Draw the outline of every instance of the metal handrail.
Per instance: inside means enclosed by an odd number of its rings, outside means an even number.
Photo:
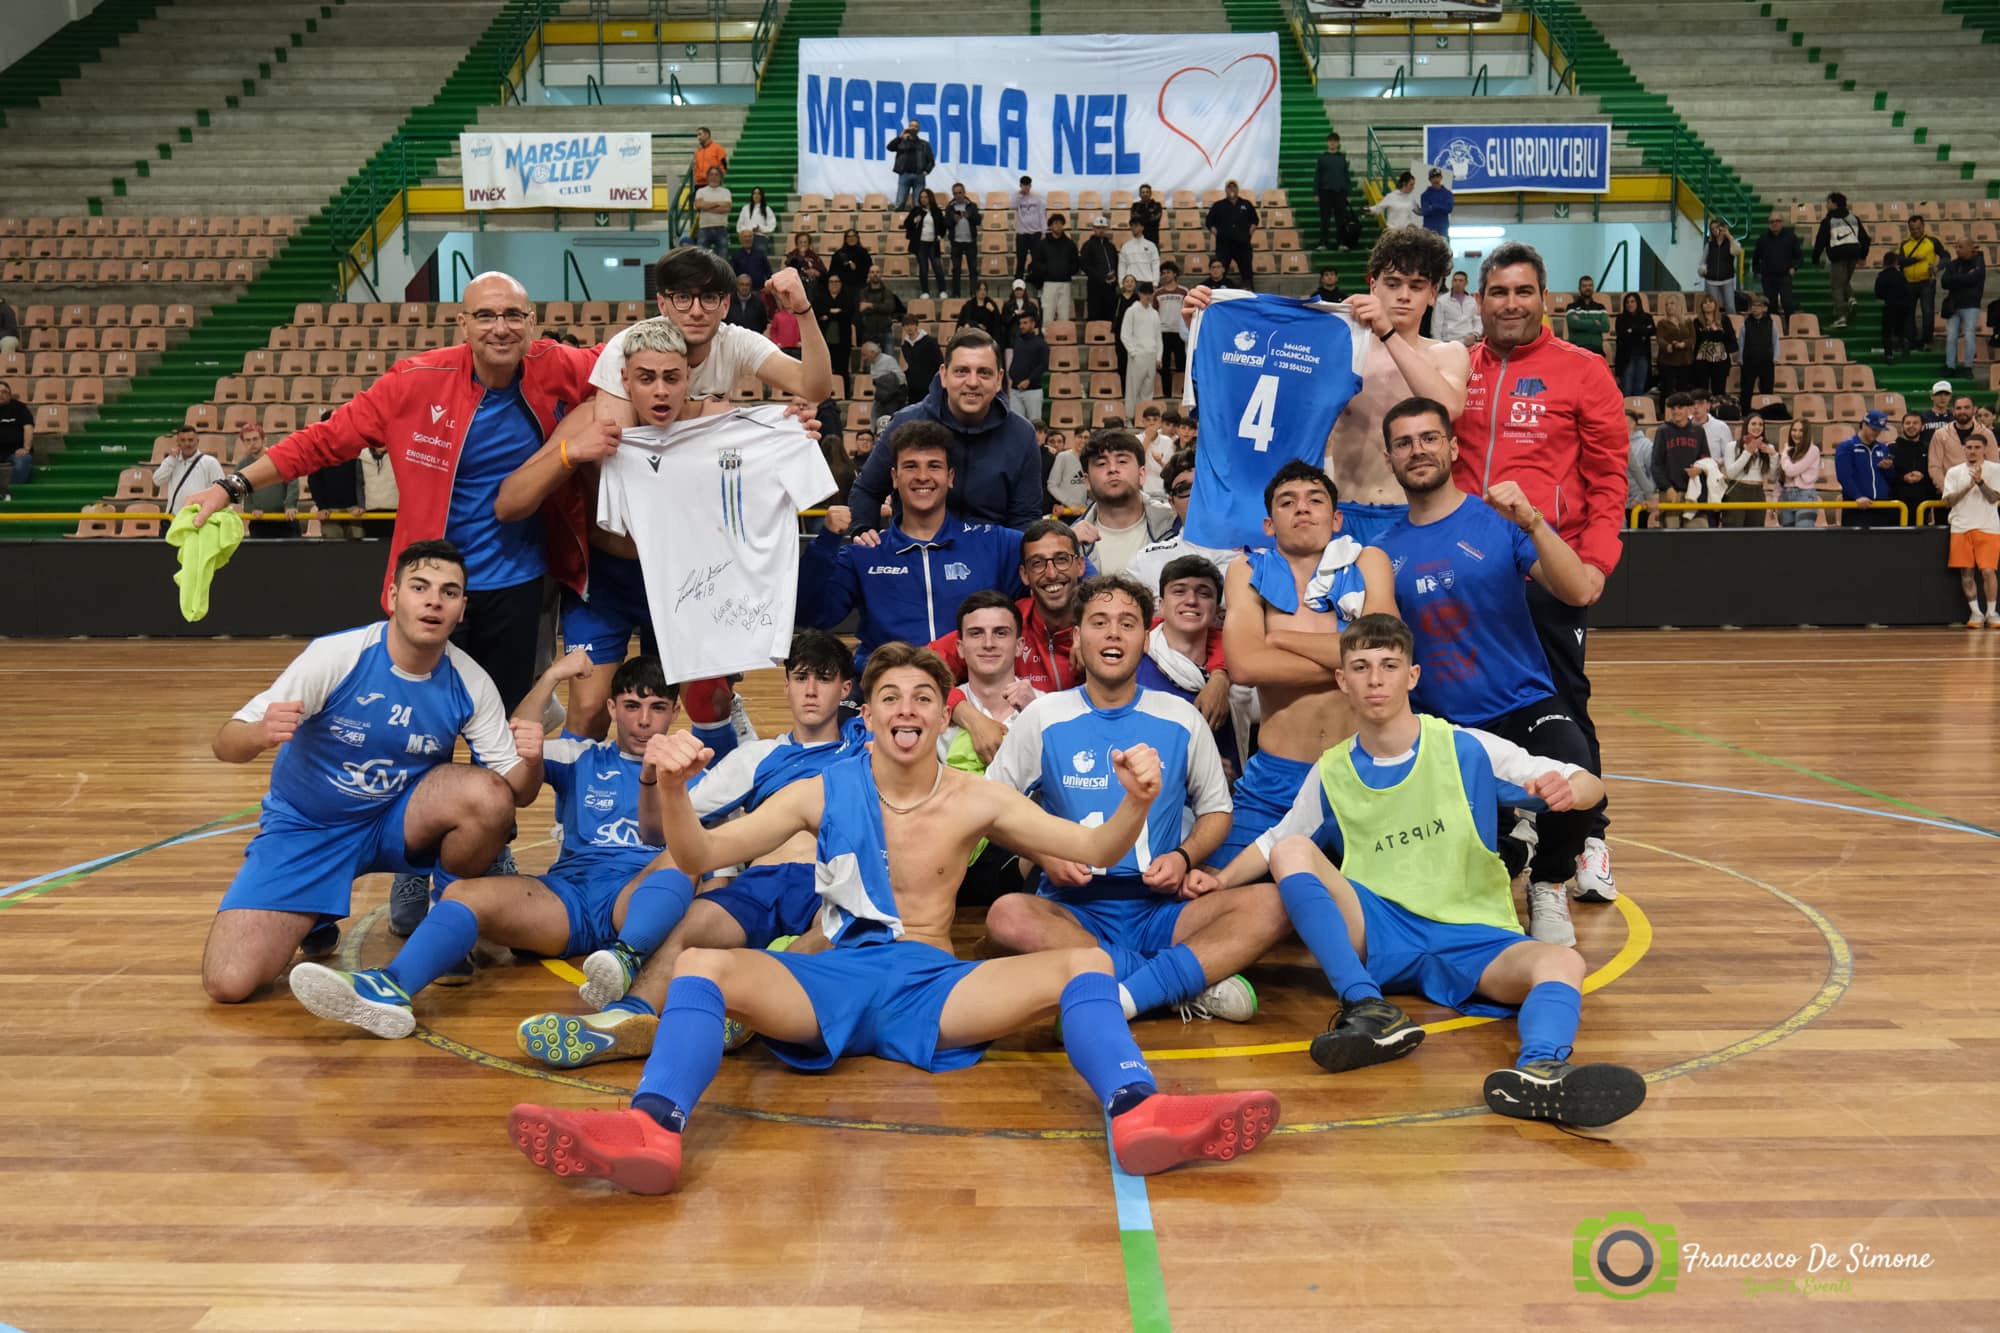
[[[775,48],[779,23],[779,0],[765,0],[751,39],[751,66],[753,70],[753,87],[760,93],[767,58]]]
[[[1384,96],[1390,98],[1396,98],[1406,96],[1406,82],[1407,66],[1399,65],[1393,74],[1390,85]]]
[[[1318,79],[1321,54],[1321,45],[1316,23],[1305,0],[1284,0],[1285,12],[1293,33],[1314,79]]]
[[[1616,290],[1622,292],[1630,291],[1629,250],[1629,240],[1620,240],[1614,248],[1601,275],[1597,279],[1597,290]],[[1620,265],[1621,279],[1620,285],[1616,288],[1607,287],[1608,276],[1614,263]]]
[[[1472,96],[1491,95],[1489,73],[1489,67],[1482,63],[1474,77],[1470,94]]]
[[[581,268],[576,259],[573,251],[565,250],[563,269],[563,299],[567,301],[571,300],[570,286],[571,272],[575,272],[577,287],[582,293],[582,298],[586,303],[592,300]]]
[[[603,90],[596,76],[586,74],[586,105],[604,105]]]
[[[522,0],[521,6],[501,30],[501,39],[496,55],[496,77],[502,88],[501,102],[524,102],[526,93],[526,70],[517,89],[512,75],[513,66],[524,54],[530,41],[538,35],[545,20],[559,6],[559,0]]]
[[[465,279],[469,282],[476,277],[471,264],[464,252],[455,250],[452,254],[452,261],[450,267],[450,277],[454,287],[452,301],[456,302],[462,297],[464,288],[458,284],[459,270],[463,266]]]

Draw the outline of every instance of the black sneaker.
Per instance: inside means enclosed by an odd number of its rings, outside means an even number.
[[[1552,1059],[1495,1071],[1487,1076],[1483,1088],[1486,1104],[1493,1113],[1514,1118],[1551,1121],[1585,1128],[1608,1125],[1634,1112],[1646,1098],[1646,1079],[1634,1069],[1609,1063],[1572,1066],[1565,1061]]]
[[[338,920],[323,922],[312,928],[303,939],[299,947],[303,957],[309,960],[322,960],[332,956],[337,950],[340,937],[340,926]]]
[[[392,884],[388,918],[390,933],[399,938],[407,938],[426,917],[430,909],[431,882],[429,876],[409,875],[397,875]]]
[[[1381,998],[1367,998],[1344,1006],[1327,1030],[1312,1040],[1309,1053],[1314,1062],[1325,1070],[1337,1073],[1389,1061],[1408,1055],[1421,1044],[1426,1033],[1397,1006]]]

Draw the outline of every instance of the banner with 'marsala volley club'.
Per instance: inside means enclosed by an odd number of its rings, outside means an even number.
[[[1220,34],[802,40],[798,111],[801,192],[894,195],[896,180],[890,144],[913,118],[936,159],[928,183],[943,201],[954,182],[974,193],[1016,192],[1020,175],[1033,176],[1036,190],[1133,190],[1147,182],[1163,197],[1177,189],[1216,190],[1233,178],[1246,193],[1276,187],[1280,121],[1277,36]]]
[[[534,208],[650,210],[653,206],[651,134],[573,132],[569,133],[464,133],[460,137],[464,205],[468,210]]]

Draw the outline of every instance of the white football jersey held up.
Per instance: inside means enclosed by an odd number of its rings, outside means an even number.
[[[824,499],[838,489],[819,446],[782,405],[765,405],[658,427],[626,430],[619,449],[601,464],[596,522],[607,531],[634,539],[646,580],[649,609],[666,678],[675,683],[767,667],[786,656],[793,632],[799,553],[797,512]]]

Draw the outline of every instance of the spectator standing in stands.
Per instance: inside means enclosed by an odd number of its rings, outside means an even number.
[[[1049,323],[1074,320],[1072,281],[1081,268],[1080,254],[1074,238],[1066,234],[1066,218],[1061,212],[1048,216],[1047,231],[1036,243],[1030,274],[1040,286],[1041,305]]]
[[[1011,360],[1013,341],[1018,335],[1020,318],[1024,313],[1033,312],[1038,325],[1042,324],[1043,310],[1041,304],[1028,296],[1027,282],[1018,278],[1013,281],[1010,297],[1000,308],[1000,319],[1003,331],[995,336],[1005,351],[1007,358]]]
[[[1031,177],[1025,175],[1020,178],[1018,191],[1011,201],[1016,242],[1016,265],[1014,275],[1017,280],[1027,275],[1037,248],[1047,229],[1046,205],[1042,196],[1033,192]]]
[[[1982,441],[1987,447],[1986,458],[1990,461],[2000,457],[2000,446],[1990,428],[1978,422],[1970,396],[1961,395],[1951,401],[1949,419],[1933,427],[1928,435],[1926,471],[1932,484],[1941,496],[1947,489],[1945,479],[1949,470],[1967,461],[1969,446],[1975,441]]]
[[[1706,296],[1715,299],[1723,313],[1734,313],[1738,266],[1742,250],[1742,244],[1732,233],[1726,222],[1719,216],[1712,216],[1700,271]]]
[[[2000,561],[2000,465],[1990,457],[1991,447],[1985,440],[1973,440],[1968,447],[1967,460],[1949,469],[1942,497],[1949,507],[1950,540],[1949,567],[1959,570],[1962,590],[1969,603],[1968,627],[2000,628],[2000,589],[1996,569]],[[1982,616],[1975,575],[1983,582],[1987,608]]]
[[[697,147],[693,159],[692,177],[697,182],[707,182],[711,171],[720,171],[725,177],[728,169],[728,151],[713,139],[708,126],[697,127]]]
[[[1405,171],[1398,176],[1395,188],[1387,193],[1367,211],[1382,216],[1384,229],[1389,230],[1421,225],[1421,207],[1416,191],[1416,182],[1412,173]]]
[[[1128,277],[1157,288],[1161,275],[1161,259],[1157,244],[1146,236],[1143,224],[1136,219],[1129,224],[1130,237],[1118,249],[1118,277],[1121,283]]]
[[[1596,296],[1593,279],[1587,275],[1579,278],[1577,295],[1565,311],[1565,340],[1603,357],[1604,341],[1611,331],[1611,320],[1608,312]]]
[[[861,241],[858,230],[849,229],[844,232],[842,245],[835,250],[829,261],[828,275],[838,277],[850,298],[859,297],[873,268],[873,256]]]
[[[1690,401],[1689,424],[1703,434],[1707,456],[1719,466],[1725,463],[1735,438],[1728,424],[1712,413],[1713,399],[1707,390],[1697,388],[1689,393]]]
[[[893,413],[908,404],[908,392],[902,369],[896,359],[885,351],[879,342],[871,339],[863,343],[860,349],[860,371],[869,377],[873,394],[872,409],[884,413]]]
[[[1418,200],[1423,227],[1448,239],[1450,227],[1450,218],[1455,202],[1453,192],[1445,185],[1443,171],[1434,167],[1428,172],[1428,186]]]
[[[18,313],[4,295],[0,295],[0,354],[11,354],[20,351],[20,326]]]
[[[366,535],[361,520],[350,518],[328,518],[328,512],[360,510],[359,470],[355,461],[334,462],[310,473],[307,477],[322,538],[332,540],[360,540]]]
[[[1707,440],[1703,431],[1690,422],[1693,396],[1682,390],[1668,396],[1666,403],[1667,420],[1656,430],[1652,452],[1653,480],[1658,502],[1679,503],[1685,499],[1699,462],[1709,457]],[[1670,530],[1686,526],[1706,526],[1706,519],[1698,515],[1677,511],[1661,515],[1661,526]]]
[[[1124,401],[1128,420],[1138,421],[1139,406],[1152,398],[1158,387],[1158,364],[1163,345],[1161,322],[1150,283],[1140,282],[1137,287],[1137,298],[1124,314],[1119,336],[1127,357],[1124,379]]]
[[[1953,388],[1949,380],[1941,379],[1934,382],[1930,391],[1931,407],[1923,414],[1926,441],[1935,429],[1952,421]]]
[[[1110,323],[1116,360],[1116,369],[1121,385],[1123,385],[1128,363],[1128,352],[1121,335],[1127,311],[1139,300],[1138,284],[1134,278],[1126,277],[1120,282],[1116,301]],[[1129,425],[1131,415],[1128,410],[1127,421]]]
[[[356,459],[360,474],[361,507],[366,511],[395,514],[400,508],[400,494],[391,459],[386,448],[379,445],[372,445]],[[391,540],[396,519],[392,518],[362,519],[363,534],[369,540]]]
[[[1240,274],[1241,286],[1246,290],[1255,290],[1252,250],[1254,232],[1259,223],[1258,211],[1250,201],[1241,197],[1237,181],[1226,181],[1224,198],[1215,202],[1208,211],[1203,226],[1211,240],[1211,253],[1222,262],[1224,275],[1233,264]]]
[[[1144,486],[1149,495],[1159,496],[1165,493],[1164,469],[1179,448],[1178,437],[1166,432],[1164,416],[1158,404],[1149,401],[1138,412],[1136,420],[1140,441],[1146,462]]]
[[[1333,264],[1321,267],[1318,286],[1312,295],[1313,299],[1327,304],[1337,304],[1349,300],[1349,295],[1341,286],[1337,269]]]
[[[1862,508],[1842,510],[1841,527],[1869,527],[1896,526],[1898,517],[1895,512],[1876,503],[1890,499],[1894,465],[1893,449],[1885,434],[1889,420],[1885,411],[1869,411],[1855,433],[1837,445],[1835,453],[1835,470],[1844,500],[1857,502]]]
[[[1162,346],[1159,365],[1162,396],[1172,397],[1175,393],[1176,377],[1184,373],[1186,368],[1186,323],[1184,303],[1188,294],[1180,282],[1181,272],[1178,264],[1170,260],[1163,260],[1160,265],[1161,281],[1154,294],[1156,308],[1160,315]]]
[[[880,269],[870,271],[856,303],[857,325],[860,337],[886,349],[892,347],[906,308],[904,302],[886,284]]]
[[[808,293],[813,292],[823,281],[827,273],[826,263],[814,250],[812,233],[802,230],[794,234],[792,246],[785,256],[785,265],[798,271]]]
[[[1896,252],[1903,276],[1910,288],[1915,322],[1913,347],[1927,351],[1934,333],[1936,308],[1937,271],[1946,259],[1944,250],[1935,237],[1927,233],[1925,216],[1914,213],[1908,220],[1906,237],[1899,243]]]
[[[1626,293],[1615,325],[1614,369],[1622,391],[1628,398],[1645,394],[1650,383],[1652,343],[1655,331],[1655,322],[1638,293]]]
[[[1086,284],[1086,319],[1090,321],[1113,321],[1117,319],[1120,279],[1120,251],[1108,232],[1109,218],[1101,215],[1094,219],[1091,234],[1080,247],[1080,260]]]
[[[968,195],[962,181],[952,185],[952,195],[944,208],[951,249],[950,297],[957,299],[962,295],[961,278],[962,271],[976,284],[979,271],[978,249],[981,214],[978,204]]]
[[[297,537],[300,531],[297,522],[300,485],[297,478],[288,481],[275,479],[268,484],[252,490],[242,503],[246,523],[246,536],[259,539]],[[237,452],[229,467],[240,473],[263,455],[266,445],[264,431],[257,422],[245,422],[238,429]],[[282,518],[267,517],[282,513]]]
[[[745,245],[761,255],[769,256],[770,242],[777,229],[777,216],[769,206],[763,187],[753,187],[748,201],[738,211],[735,227],[739,235],[749,232],[751,239]]]
[[[1957,241],[1955,256],[1944,264],[1939,280],[1944,290],[1943,309],[1947,319],[1946,374],[1973,374],[1977,331],[1984,301],[1987,267],[1983,252],[1966,234]]]
[[[733,198],[730,191],[723,185],[723,170],[719,167],[711,167],[705,173],[703,186],[695,192],[694,201],[697,223],[696,243],[725,259],[729,258],[729,223]]]
[[[1081,455],[1085,440],[1083,431],[1071,438],[1060,431],[1050,431],[1048,435],[1049,461],[1045,476],[1045,487],[1050,508],[1079,513],[1089,502],[1088,484],[1084,474]]]
[[[1008,403],[1012,411],[1032,422],[1040,422],[1043,418],[1044,381],[1048,372],[1049,350],[1032,312],[1024,312],[1019,319],[1014,342],[1014,353],[1007,370],[1009,385]]]
[[[1154,197],[1151,184],[1143,184],[1139,187],[1138,196],[1129,207],[1128,222],[1140,226],[1142,236],[1154,245],[1156,257],[1164,206]]]
[[[1927,437],[1922,416],[1915,412],[1905,412],[1900,421],[1900,432],[1892,443],[1893,468],[1892,473],[1891,498],[1903,502],[1908,508],[1912,523],[1919,522],[1919,505],[1940,498],[1929,472],[1931,436]]]
[[[32,447],[35,428],[35,418],[32,410],[15,396],[11,384],[0,380],[0,460],[4,460],[4,469],[0,469],[0,498],[6,498],[12,485],[24,484],[32,478],[34,467]]]
[[[748,230],[739,233],[739,248],[727,255],[734,273],[747,280],[751,292],[759,292],[772,276],[773,270],[768,256],[756,247],[756,236]]]
[[[980,328],[1005,346],[1009,346],[1011,339],[1003,336],[1003,327],[1000,307],[990,295],[988,284],[983,280],[974,280],[971,296],[959,307],[954,332],[967,327]]]
[[[1639,516],[1633,523],[1634,527],[1644,527],[1649,517],[1656,525],[1659,520],[1657,484],[1653,474],[1653,442],[1641,427],[1639,412],[1628,408],[1626,413],[1629,424],[1626,503],[1628,512],[1634,507],[1643,504],[1649,513]]]
[[[1138,437],[1128,430],[1112,428],[1095,432],[1081,452],[1090,504],[1074,525],[1075,534],[1100,574],[1121,574],[1144,547],[1165,538],[1179,525],[1172,506],[1150,502],[1143,489],[1145,457]]]
[[[935,158],[932,146],[922,137],[918,120],[912,117],[901,133],[889,141],[888,150],[893,156],[893,168],[897,178],[897,187],[894,208],[908,209],[914,206],[930,172],[935,168]]]
[[[1744,419],[1741,440],[1731,440],[1723,467],[1723,475],[1728,487],[1722,499],[1730,503],[1760,503],[1766,500],[1768,484],[1776,477],[1775,447],[1767,438],[1765,421],[1761,415],[1751,414]],[[1775,511],[1728,510],[1722,512],[1722,526],[1733,528],[1775,526]]]
[[[1692,388],[1698,377],[1694,369],[1695,321],[1687,314],[1683,295],[1677,292],[1668,292],[1661,297],[1661,311],[1655,326],[1659,367],[1659,390],[1664,396]]]
[[[854,347],[856,312],[854,306],[854,298],[839,275],[830,272],[813,301],[814,313],[829,349],[830,365],[836,380],[836,394],[845,377],[850,373]]]
[[[1697,376],[1697,389],[1705,386],[1709,400],[1719,402],[1724,398],[1737,343],[1734,327],[1725,310],[1713,295],[1704,295],[1699,305],[1694,325],[1694,369]]]
[[[183,425],[174,431],[172,452],[155,468],[154,484],[165,513],[173,515],[205,490],[220,483],[224,474],[221,464],[212,456],[199,450],[197,433],[193,426]]]
[[[1775,369],[1782,333],[1777,320],[1773,318],[1767,297],[1760,293],[1751,297],[1749,314],[1745,317],[1740,337],[1741,385],[1742,400],[1746,410],[1758,395],[1769,395],[1775,392]]]
[[[1854,307],[1852,274],[1866,259],[1871,242],[1865,226],[1848,208],[1848,202],[1844,194],[1834,191],[1827,196],[1827,207],[1816,232],[1812,258],[1816,264],[1824,257],[1827,261],[1835,317],[1831,329],[1846,328]]]
[[[1469,346],[1478,341],[1482,333],[1478,303],[1468,290],[1468,275],[1462,271],[1452,273],[1448,292],[1436,301],[1433,334],[1439,341],[1456,341]]]
[[[880,438],[891,439],[898,428],[912,420],[931,420],[943,425],[951,437],[950,461],[953,478],[948,504],[968,522],[991,522],[1023,530],[1040,517],[1043,488],[1033,428],[1025,417],[1009,412],[1001,393],[1005,386],[998,345],[981,331],[963,330],[946,347],[943,373],[927,395],[894,415]],[[892,461],[886,448],[874,449],[852,489],[850,501],[857,529],[880,528],[879,508],[890,489]],[[918,380],[911,374],[912,392]]]
[[[1342,248],[1352,248],[1359,234],[1358,225],[1353,215],[1351,198],[1353,187],[1351,166],[1341,148],[1341,137],[1332,132],[1327,136],[1326,149],[1316,161],[1314,187],[1320,215],[1319,249],[1332,250],[1336,235]]]
[[[1821,452],[1811,440],[1811,427],[1804,420],[1794,420],[1785,429],[1785,444],[1778,457],[1780,484],[1777,497],[1784,502],[1809,504],[1817,501],[1822,462]],[[1777,514],[1780,527],[1816,527],[1820,511],[1816,509],[1784,509]]]
[[[1900,250],[1885,252],[1881,269],[1874,283],[1874,292],[1881,304],[1881,338],[1885,364],[1893,364],[1899,355],[1918,346],[1915,325],[1916,295],[1906,274]]]
[[[1782,330],[1789,330],[1789,317],[1798,310],[1793,290],[1794,276],[1802,261],[1802,249],[1798,236],[1782,213],[1774,210],[1768,219],[1767,232],[1759,236],[1752,251],[1751,266]]]
[[[941,248],[942,239],[947,233],[947,222],[932,190],[925,188],[918,192],[916,203],[909,210],[902,225],[911,253],[915,256],[920,297],[928,300],[932,295],[934,277],[936,294],[943,296],[945,287]]]

